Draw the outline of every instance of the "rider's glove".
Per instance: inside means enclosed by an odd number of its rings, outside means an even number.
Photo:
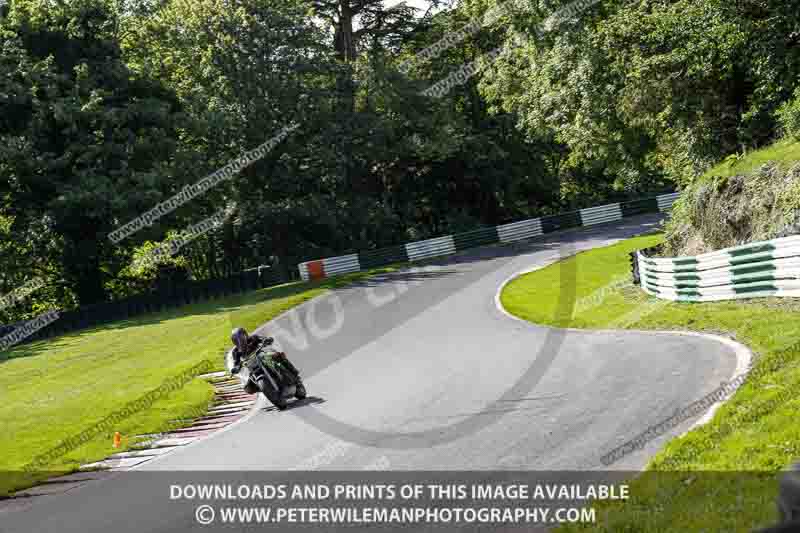
[[[241,369],[241,365],[239,364],[236,365],[235,364],[231,370],[231,374],[237,374],[239,373]]]

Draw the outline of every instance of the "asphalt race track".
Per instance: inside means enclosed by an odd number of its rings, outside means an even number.
[[[548,264],[580,250],[603,246],[657,227],[659,216],[643,216],[604,226],[552,235],[538,241],[477,249],[408,270],[375,277],[309,302],[258,330],[275,337],[304,375],[310,398],[281,413],[264,402],[250,417],[222,432],[145,465],[147,471],[336,470],[606,470],[599,457],[716,388],[735,373],[737,359],[730,347],[707,338],[658,333],[560,331],[509,318],[495,303],[499,287],[518,272]],[[103,480],[21,510],[0,515],[0,532],[132,532],[201,530],[185,512],[171,512],[167,496],[136,488],[131,472]],[[609,467],[618,470],[640,470],[669,437],[686,431],[697,419],[687,422]],[[561,312],[569,313],[576,300],[567,281],[562,288]],[[574,279],[576,273],[561,271],[563,280]]]

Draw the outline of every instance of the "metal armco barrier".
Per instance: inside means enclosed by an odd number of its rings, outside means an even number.
[[[576,211],[515,222],[492,227],[485,227],[462,233],[450,235],[352,254],[309,261],[297,264],[301,278],[307,281],[399,263],[422,260],[452,254],[462,250],[497,243],[505,243],[528,239],[568,228],[589,226],[616,221],[639,214],[669,210],[678,197],[678,193],[669,193],[642,199],[587,208]]]
[[[433,257],[452,254],[456,252],[453,235],[421,241],[409,243],[405,245],[408,258],[412,261],[416,261]]]
[[[657,202],[657,206],[660,211],[666,211],[670,209],[675,201],[679,198],[679,193],[675,193],[660,195],[656,197]]]
[[[651,247],[628,253],[631,269],[633,284],[637,285],[641,284],[637,253],[640,253],[644,256],[648,257],[659,254],[663,249],[663,243]]]
[[[636,251],[636,259],[642,290],[659,298],[677,301],[700,302],[773,296],[784,297],[800,297],[800,235],[732,247],[692,257],[666,258],[649,257],[645,251]]]
[[[587,226],[620,220],[623,218],[620,204],[610,204],[604,206],[594,207],[580,210],[580,214],[583,225]]]
[[[499,242],[504,243],[527,239],[533,237],[542,235],[543,231],[540,219],[530,219],[508,224],[497,226],[496,230],[498,235]]]
[[[323,270],[329,275],[346,274],[344,273],[358,272],[360,269],[357,253],[343,256],[331,258],[327,258],[322,261]]]

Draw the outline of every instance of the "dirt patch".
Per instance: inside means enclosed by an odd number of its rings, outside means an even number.
[[[800,163],[789,170],[781,170],[777,164],[768,164],[750,174],[727,177],[715,177],[686,189],[674,206],[672,218],[666,227],[666,236],[663,256],[681,256],[694,255],[757,241],[767,240],[800,233]]]

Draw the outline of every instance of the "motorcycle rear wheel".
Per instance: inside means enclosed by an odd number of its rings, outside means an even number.
[[[264,395],[274,406],[280,410],[285,410],[287,407],[287,403],[285,399],[281,397],[280,392],[275,390],[266,378],[261,378],[258,383],[261,390]]]
[[[307,392],[303,383],[299,383],[296,385],[295,398],[298,400],[302,400],[306,398],[307,396]]]

